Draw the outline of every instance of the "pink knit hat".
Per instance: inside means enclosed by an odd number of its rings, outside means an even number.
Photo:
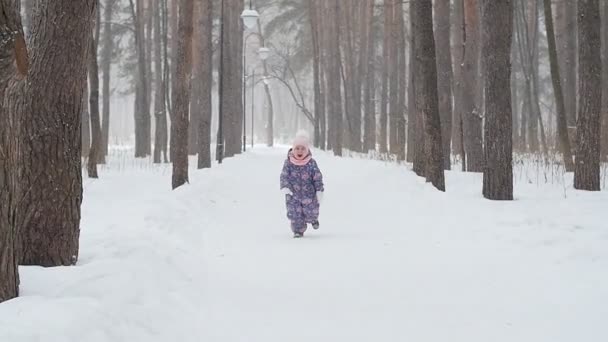
[[[310,141],[309,136],[307,132],[303,130],[301,130],[296,133],[296,136],[293,142],[293,147],[302,146],[308,149],[310,148]]]

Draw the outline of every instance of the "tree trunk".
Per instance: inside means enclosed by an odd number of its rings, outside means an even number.
[[[599,0],[578,0],[578,33],[579,73],[579,94],[577,130],[576,157],[574,179],[574,188],[581,190],[600,191],[600,117],[602,92],[601,87],[601,60],[600,51],[601,47],[599,5]]]
[[[419,151],[423,151],[424,146],[419,146],[420,140],[418,137],[420,133],[419,126],[419,114],[416,105],[415,80],[416,57],[414,48],[415,40],[413,22],[415,21],[412,3],[410,3],[410,9],[409,7],[410,16],[409,20],[410,28],[410,36],[408,78],[408,113],[407,136],[407,141],[406,162],[413,162],[413,168],[416,173],[423,176],[424,170],[423,164],[418,156]]]
[[[374,71],[375,43],[373,39],[374,21],[374,0],[366,0],[364,4],[364,9],[365,13],[364,17],[364,21],[363,35],[365,38],[360,48],[365,50],[365,53],[362,53],[362,71],[361,78],[363,82],[363,99],[364,131],[363,135],[364,143],[364,153],[376,149],[376,130],[375,103],[373,102],[374,92]]]
[[[397,159],[403,162],[406,158],[406,120],[405,116],[407,83],[408,81],[407,75],[406,50],[406,39],[405,24],[403,12],[403,1],[398,1],[396,6],[397,12],[397,18],[399,34],[398,35],[398,76],[398,106],[397,129],[397,142],[398,146],[397,153]]]
[[[170,14],[170,21],[169,25],[170,29],[170,55],[168,59],[170,60],[170,67],[169,80],[167,84],[168,90],[166,94],[167,99],[170,123],[173,125],[174,116],[174,100],[172,97],[173,90],[176,86],[175,82],[177,81],[176,73],[177,67],[177,47],[179,39],[178,30],[179,4],[181,0],[165,0],[167,1],[171,1]],[[169,139],[169,160],[172,161],[173,159],[174,135],[172,134],[173,130],[171,126],[170,131],[171,133]]]
[[[75,264],[78,258],[80,223],[80,207],[82,199],[82,180],[80,152],[80,125],[90,46],[97,0],[74,1],[70,0],[57,0],[38,3],[30,41],[32,56],[32,62],[28,80],[22,92],[12,97],[9,107],[14,108],[25,124],[20,134],[22,139],[21,163],[24,173],[21,178],[23,189],[30,189],[22,198],[19,208],[20,242],[21,262],[26,265],[54,266]],[[65,51],[70,51],[69,63],[66,63]]]
[[[135,123],[135,157],[147,157],[150,153],[150,146],[151,142],[150,135],[150,105],[148,95],[148,76],[147,72],[148,66],[146,52],[145,25],[145,21],[144,0],[136,0],[135,11],[132,7],[132,14],[135,21],[135,33],[138,77],[136,84],[136,102]]]
[[[601,138],[602,140],[601,153],[603,161],[608,162],[608,1],[601,1],[602,8],[601,12],[602,38],[602,82],[602,113],[603,113]]]
[[[175,137],[175,144],[172,162],[173,162],[172,189],[174,189],[188,182],[188,119],[190,99],[190,85],[192,62],[192,50],[193,22],[194,0],[181,0],[179,8],[179,14],[178,35],[179,39],[177,53],[177,58],[176,81],[172,96],[174,100],[174,121],[172,125],[172,133]]]
[[[463,93],[462,89],[464,84],[464,73],[463,69],[464,59],[465,30],[464,13],[464,0],[454,0],[454,13],[452,23],[453,27],[452,31],[453,37],[453,50],[452,59],[454,75],[452,85],[454,96],[453,121],[452,134],[452,145],[454,154],[463,158],[465,154],[461,138],[463,134],[462,120],[463,104]],[[466,166],[463,160],[463,168]]]
[[[452,67],[450,41],[450,0],[436,0],[434,4],[435,8],[435,37],[438,49],[443,52],[437,55],[439,107],[441,122],[442,133],[443,153],[444,158],[443,165],[445,170],[451,170],[451,160],[450,162],[451,150],[452,120],[452,95],[451,91],[452,73]]]
[[[145,0],[145,42],[146,80],[146,107],[148,110],[146,118],[145,134],[147,137],[145,141],[146,152],[146,156],[152,155],[152,119],[150,114],[152,103],[152,94],[153,84],[155,84],[154,78],[158,76],[153,73],[153,43],[154,39],[152,33],[154,23],[153,20],[153,4],[154,0]]]
[[[441,141],[441,128],[438,104],[437,83],[437,68],[435,52],[435,44],[433,30],[432,5],[430,1],[413,1],[414,29],[412,33],[416,38],[414,46],[416,59],[416,89],[417,107],[422,114],[422,119],[424,123],[425,149],[425,174],[427,182],[431,182],[439,191],[445,191],[445,183],[443,167],[443,149]]]
[[[19,180],[21,175],[18,165],[18,132],[19,118],[7,105],[11,100],[10,96],[14,89],[23,85],[23,81],[28,71],[28,57],[20,15],[18,2],[14,0],[0,0],[0,36],[5,37],[0,42],[0,100],[1,104],[0,109],[0,303],[18,296],[19,292],[18,255],[17,247],[18,229],[16,222],[16,213],[17,199],[21,197]]]
[[[389,53],[389,110],[389,150],[391,154],[399,155],[398,132],[398,125],[400,112],[399,103],[399,88],[398,90],[399,72],[405,72],[405,70],[399,70],[399,28],[397,16],[403,13],[397,13],[397,7],[396,3],[398,0],[390,0],[390,11],[389,9],[390,20],[388,24],[390,28],[389,30],[390,34]]]
[[[391,34],[392,8],[393,10],[392,1],[394,0],[384,0],[384,20],[383,43],[383,57],[381,81],[381,90],[380,117],[379,149],[380,153],[388,153],[387,138],[388,133],[387,130],[388,119],[389,85],[390,55]]]
[[[577,67],[577,28],[576,17],[577,1],[573,0],[561,0],[557,2],[557,8],[558,36],[556,37],[559,48],[557,49],[561,67],[561,84],[563,85],[564,103],[568,122],[568,126],[576,126],[576,105],[577,91],[576,87]]]
[[[566,172],[573,172],[574,168],[567,128],[567,119],[565,109],[562,87],[561,87],[559,67],[557,57],[557,53],[553,23],[553,18],[551,4],[551,0],[543,0],[544,4],[545,24],[547,36],[553,91],[556,103],[557,119],[557,129],[559,145],[558,146],[562,153],[565,165]]]
[[[113,10],[116,0],[106,0],[104,10],[104,24],[103,47],[101,62],[102,72],[103,72],[102,83],[102,141],[101,146],[102,149],[101,156],[108,156],[110,111],[110,102],[111,96],[110,91],[111,65],[113,46],[112,20]]]
[[[89,178],[98,178],[97,165],[99,160],[102,156],[101,151],[101,127],[99,111],[99,71],[97,58],[98,44],[100,33],[100,29],[101,25],[100,20],[100,13],[99,6],[96,6],[96,15],[95,32],[90,43],[88,67],[89,83],[90,94],[89,95],[89,102],[92,140],[88,161],[87,170]],[[97,4],[99,4],[99,0],[97,0]]]
[[[196,0],[194,6],[193,32],[192,43],[192,62],[192,80],[190,102],[189,128],[188,131],[188,155],[196,155],[199,150],[199,136],[198,132],[201,124],[202,114],[201,102],[202,68],[201,57],[203,40],[202,31],[202,6],[203,4],[201,0]]]
[[[195,95],[200,101],[200,107],[201,113],[198,131],[199,138],[198,163],[198,169],[207,168],[211,167],[211,152],[210,148],[211,142],[212,100],[212,85],[213,81],[212,74],[213,69],[212,64],[213,47],[212,43],[213,19],[213,0],[201,0],[197,5],[200,9],[198,15],[200,22],[196,24],[196,29],[201,31],[200,36],[203,38],[200,46],[201,49],[198,55],[201,59],[194,62],[201,65],[200,69],[201,75],[194,75],[195,80],[200,79],[200,94]]]
[[[462,116],[464,136],[464,144],[467,161],[466,166],[466,170],[472,172],[483,172],[483,153],[481,127],[482,129],[482,118],[477,101],[478,85],[479,80],[478,71],[478,60],[479,52],[478,48],[479,32],[479,12],[477,0],[464,0],[465,28],[465,55],[463,75],[464,84],[462,88],[463,92],[463,109]]]
[[[513,200],[512,139],[512,121],[511,98],[510,91],[511,69],[511,56],[513,16],[513,5],[511,0],[482,0],[482,23],[483,33],[481,41],[482,63],[482,74],[485,80],[484,85],[485,102],[484,149],[485,164],[483,178],[483,196],[488,199],[495,200]]]
[[[323,148],[320,146],[321,116],[322,108],[323,104],[321,103],[320,70],[320,54],[319,29],[316,0],[308,0],[308,8],[312,42],[313,58],[313,80],[314,102],[314,115],[315,119],[314,126],[314,146]]]
[[[164,155],[164,161],[167,161],[167,125],[166,102],[166,90],[167,84],[166,73],[163,69],[163,60],[162,56],[163,44],[163,32],[161,23],[161,19],[164,8],[161,0],[154,0],[155,13],[154,14],[154,43],[155,47],[154,51],[155,83],[154,118],[155,116],[155,140],[153,158],[153,163],[161,163],[161,155]]]
[[[339,34],[340,13],[339,0],[332,0],[328,2],[328,8],[327,15],[329,19],[328,24],[328,46],[335,47],[328,50],[328,56],[329,61],[328,76],[329,99],[330,109],[330,121],[333,121],[331,126],[332,131],[329,135],[332,141],[331,146],[335,156],[342,156],[343,119],[341,85],[341,64],[340,49],[338,48],[340,39]]]

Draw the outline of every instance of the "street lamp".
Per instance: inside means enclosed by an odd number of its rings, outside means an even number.
[[[263,46],[258,49],[258,55],[261,60],[264,61],[269,57],[270,53],[270,49],[267,48]]]
[[[251,30],[252,29],[257,25],[257,21],[259,17],[259,13],[255,10],[252,7],[252,1],[250,0],[249,3],[249,9],[244,9],[241,15],[244,24],[247,28]]]

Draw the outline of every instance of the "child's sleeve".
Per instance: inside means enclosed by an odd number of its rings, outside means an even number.
[[[280,177],[280,189],[287,188],[289,189],[289,182],[288,178],[289,174],[289,162],[290,161],[286,160],[283,167]]]
[[[319,192],[323,192],[324,190],[323,177],[321,172],[316,162],[316,160],[313,165],[313,181],[315,189],[315,191]]]

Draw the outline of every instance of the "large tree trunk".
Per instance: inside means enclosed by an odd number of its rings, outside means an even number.
[[[602,92],[601,87],[601,60],[600,51],[601,47],[600,30],[599,0],[578,0],[578,31],[579,73],[579,94],[577,130],[576,157],[574,179],[574,187],[581,190],[600,191],[600,117]]]
[[[364,6],[363,10],[365,14],[363,17],[365,21],[362,35],[366,37],[359,48],[366,51],[362,55],[362,70],[361,79],[363,82],[363,100],[364,130],[363,134],[364,146],[364,153],[376,149],[376,130],[375,103],[371,101],[374,94],[374,69],[375,43],[373,39],[374,21],[374,0],[366,0]]]
[[[557,58],[557,51],[556,47],[551,4],[551,0],[544,0],[545,25],[547,35],[553,91],[555,97],[557,114],[557,120],[558,146],[562,153],[566,171],[570,172],[574,171],[574,167],[567,129],[567,119],[566,115],[562,88],[558,61]]]
[[[150,153],[150,146],[151,142],[150,135],[150,115],[147,85],[148,85],[147,63],[145,33],[145,21],[144,0],[136,0],[136,5],[134,6],[131,0],[131,9],[135,24],[135,35],[136,45],[137,67],[136,100],[134,117],[135,127],[135,157],[147,157]]]
[[[603,114],[601,136],[602,142],[601,151],[602,159],[606,162],[608,162],[608,1],[601,1],[602,8],[601,12],[602,38],[602,82],[602,112]]]
[[[424,170],[424,165],[419,161],[421,160],[418,155],[423,153],[424,145],[420,146],[420,137],[419,117],[419,113],[416,107],[415,78],[416,59],[414,47],[416,38],[414,34],[410,34],[409,58],[408,87],[408,113],[407,136],[407,141],[406,162],[413,162],[413,170],[419,175],[423,176]],[[412,3],[410,3],[410,18],[409,16],[410,32],[414,33],[413,22],[415,21],[413,7]]]
[[[482,27],[483,33],[481,41],[482,60],[482,74],[484,78],[485,112],[484,138],[485,142],[484,151],[485,162],[483,178],[483,197],[494,200],[513,200],[512,139],[512,121],[511,98],[510,90],[511,70],[511,56],[513,16],[513,5],[511,0],[482,0],[481,7]]]
[[[97,1],[93,0],[57,0],[38,3],[31,38],[32,63],[27,82],[22,92],[13,96],[9,102],[23,121],[21,163],[23,168],[22,187],[30,190],[23,196],[19,207],[20,241],[21,263],[28,265],[54,266],[75,264],[78,258],[80,225],[80,207],[82,199],[82,180],[80,152],[80,123],[86,79],[88,57]],[[70,52],[69,64],[66,61],[65,50]]]
[[[201,55],[202,51],[203,38],[202,33],[202,0],[196,0],[194,4],[194,11],[192,45],[193,50],[192,53],[192,76],[191,85],[190,108],[188,136],[188,155],[197,155],[199,148],[199,130],[202,113],[201,103],[202,71]]]
[[[328,73],[329,101],[330,107],[330,120],[334,123],[330,126],[332,130],[330,137],[333,138],[331,146],[335,156],[342,156],[343,119],[341,85],[341,62],[339,44],[340,39],[339,34],[340,13],[339,0],[331,0],[328,4],[328,9],[327,16],[330,18],[328,23],[329,29],[328,31],[329,45],[335,47],[328,51],[329,66]]]
[[[390,59],[390,46],[392,42],[390,38],[392,15],[392,0],[384,0],[384,20],[383,43],[383,58],[381,80],[380,118],[379,147],[380,153],[388,153],[387,138],[388,111],[389,93],[389,81]]]
[[[314,115],[315,119],[314,126],[314,146],[319,147],[323,150],[324,146],[320,146],[321,122],[321,113],[323,110],[323,105],[321,101],[321,88],[320,84],[321,80],[320,75],[320,39],[319,41],[320,32],[318,15],[317,11],[318,5],[315,0],[308,0],[308,7],[311,35],[312,41],[311,39],[313,54],[313,80],[314,102]]]
[[[443,164],[445,170],[451,170],[451,160],[450,162],[451,150],[452,122],[452,94],[451,90],[452,74],[452,68],[450,40],[450,0],[436,0],[434,4],[435,8],[435,37],[438,49],[441,53],[437,54],[438,84],[439,104],[439,108],[441,120],[443,151],[444,160]]]
[[[465,156],[462,138],[463,134],[462,116],[463,108],[463,93],[462,88],[464,84],[464,73],[463,69],[464,59],[465,30],[464,13],[464,0],[454,0],[454,13],[452,22],[453,46],[453,50],[452,59],[454,76],[452,85],[454,96],[453,121],[452,132],[452,149],[455,155],[460,156],[461,158]],[[463,170],[466,165],[463,159]]]
[[[413,1],[414,27],[412,34],[417,37],[414,45],[416,60],[416,95],[417,107],[422,114],[422,119],[424,123],[425,147],[426,161],[425,174],[427,182],[431,182],[439,191],[445,191],[445,183],[443,167],[443,150],[441,140],[441,128],[438,104],[437,83],[437,67],[435,53],[435,44],[433,30],[432,7],[431,1]]]
[[[398,84],[398,106],[397,129],[397,142],[398,146],[397,153],[397,159],[403,162],[406,158],[406,120],[405,116],[406,100],[406,95],[408,78],[406,58],[406,32],[403,11],[404,10],[402,1],[397,1],[397,18],[399,34],[398,35]]]
[[[401,13],[397,13],[397,0],[389,0],[390,4],[389,3],[390,8],[389,13],[390,17],[389,28],[390,35],[389,52],[389,107],[389,150],[391,154],[399,155],[398,130],[399,117],[401,113],[399,106],[399,92],[398,85],[400,72],[405,72],[405,70],[399,70],[399,53],[400,43],[398,17]]]
[[[193,62],[202,64],[200,69],[201,75],[194,75],[195,80],[200,79],[200,94],[195,94],[196,97],[200,99],[201,118],[198,129],[199,140],[198,161],[198,169],[211,167],[211,149],[210,151],[211,139],[212,105],[212,85],[213,81],[212,74],[213,69],[212,65],[213,47],[212,39],[213,21],[213,0],[199,0],[201,4],[197,3],[197,7],[199,7],[198,17],[200,22],[196,24],[196,29],[201,31],[202,43],[200,46],[201,49],[199,53],[200,60]]]
[[[170,45],[169,50],[170,54],[168,58],[170,61],[170,66],[169,79],[167,82],[167,86],[168,90],[166,94],[167,100],[167,108],[169,112],[170,123],[173,125],[174,116],[174,100],[172,97],[172,90],[176,87],[175,83],[177,80],[176,74],[177,62],[177,46],[179,39],[178,30],[179,4],[180,0],[165,0],[171,2],[171,6],[167,14],[170,19],[169,25],[170,31]],[[173,159],[174,136],[172,133],[173,131],[172,126],[169,130],[171,133],[169,139],[169,160],[172,161]]]
[[[154,24],[153,17],[154,0],[146,0],[145,11],[145,51],[146,60],[145,58],[146,66],[146,97],[148,113],[146,119],[145,133],[147,137],[145,145],[146,149],[146,155],[148,156],[152,155],[152,119],[150,112],[153,110],[152,105],[152,94],[153,84],[155,84],[154,78],[158,76],[153,73],[153,46],[154,38],[152,33]]]
[[[18,228],[16,224],[16,211],[17,199],[21,197],[19,182],[21,176],[18,165],[18,135],[17,131],[20,118],[10,109],[12,88],[23,86],[22,82],[28,71],[28,59],[23,29],[19,12],[19,5],[17,0],[0,0],[0,36],[5,37],[0,42],[0,201],[0,303],[18,296],[19,292],[18,256],[17,247]]]
[[[161,163],[161,154],[165,152],[165,161],[167,158],[167,138],[166,134],[167,128],[167,111],[165,99],[166,90],[165,92],[166,83],[165,76],[163,72],[163,60],[162,56],[163,46],[163,34],[161,22],[163,10],[161,0],[154,0],[154,78],[154,148],[153,159],[154,163]]]
[[[561,78],[561,83],[563,86],[564,102],[567,118],[567,122],[568,126],[576,126],[576,105],[577,91],[576,87],[577,67],[577,30],[576,17],[577,1],[573,0],[560,0],[556,3],[557,14],[556,18],[557,24],[557,33],[556,38],[558,46],[558,58],[560,62]]]
[[[229,18],[226,23],[229,26],[225,27],[230,31],[230,38],[227,42],[229,47],[229,58],[230,62],[227,69],[224,69],[227,79],[226,98],[229,111],[227,116],[228,130],[229,134],[226,135],[226,157],[233,156],[241,152],[242,144],[242,122],[243,118],[242,101],[242,79],[243,71],[242,56],[243,36],[242,21],[239,17],[243,9],[244,2],[240,0],[228,0],[229,8]]]
[[[464,136],[464,144],[467,162],[466,163],[466,170],[472,172],[483,172],[482,125],[482,118],[477,101],[478,85],[479,80],[478,71],[478,65],[479,15],[479,10],[477,0],[464,0],[465,34],[465,55],[463,75],[464,84],[462,88],[463,92],[463,108],[462,117]]]
[[[164,8],[162,0],[154,0],[155,13],[154,14],[154,43],[155,47],[154,51],[155,83],[155,99],[154,103],[155,133],[153,159],[153,163],[161,163],[161,155],[164,155],[164,161],[167,162],[167,131],[166,96],[167,87],[166,70],[163,70],[163,58],[162,53],[164,46],[163,36],[165,31],[162,28],[161,21],[164,17]]]
[[[172,161],[173,165],[172,186],[174,189],[188,182],[188,119],[190,99],[190,83],[192,63],[192,48],[193,22],[194,0],[181,0],[179,8],[179,14],[178,35],[179,39],[177,53],[177,63],[175,87],[172,96],[174,100],[174,121],[172,125],[172,134],[174,137],[175,146],[173,150]]]
[[[89,87],[90,91],[89,96],[89,102],[91,126],[91,132],[92,138],[91,143],[91,147],[88,160],[87,170],[89,178],[98,178],[97,166],[99,159],[104,156],[101,153],[101,128],[99,108],[99,72],[97,56],[99,36],[100,36],[100,11],[97,5],[96,12],[95,32],[90,43],[88,67],[89,83]]]
[[[104,10],[104,24],[103,47],[101,62],[101,66],[103,74],[102,81],[102,141],[101,146],[102,149],[101,156],[108,156],[109,134],[110,110],[110,100],[111,96],[110,91],[111,65],[113,46],[112,20],[113,10],[116,0],[106,0]]]

